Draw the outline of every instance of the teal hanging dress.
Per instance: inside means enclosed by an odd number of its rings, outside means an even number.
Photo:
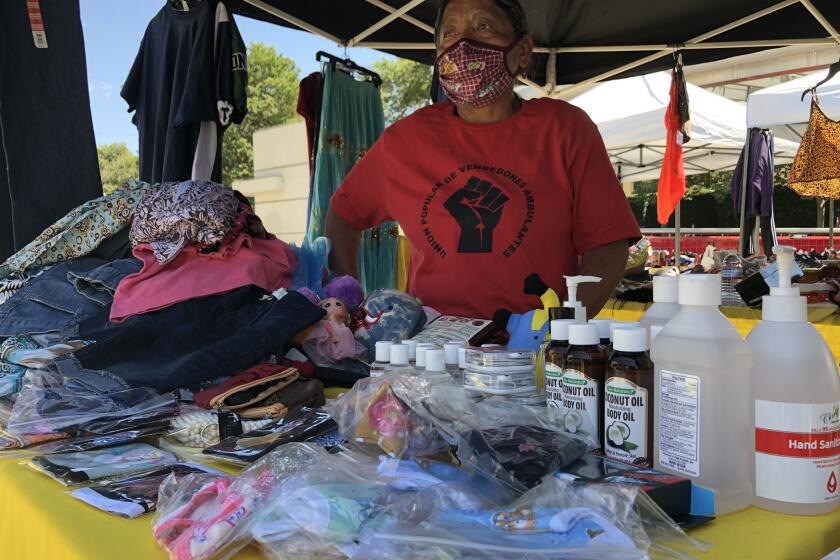
[[[358,80],[345,72],[334,69],[329,62],[322,64],[324,82],[318,146],[312,187],[308,223],[307,239],[311,242],[325,235],[325,221],[331,198],[351,168],[367,152],[384,130],[384,114],[379,89],[371,82]],[[398,230],[396,222],[387,222],[363,232],[359,253],[360,282],[367,293],[380,288],[394,288],[396,284],[396,257]]]

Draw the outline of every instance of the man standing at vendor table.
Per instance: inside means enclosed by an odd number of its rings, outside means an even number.
[[[624,272],[629,244],[639,240],[640,231],[616,177],[597,128],[583,111],[562,101],[547,99],[524,101],[513,93],[515,77],[527,67],[534,47],[519,0],[443,0],[436,23],[437,67],[442,87],[451,100],[426,107],[389,127],[366,155],[354,167],[332,199],[325,229],[333,244],[330,264],[337,273],[358,275],[357,254],[362,230],[395,219],[405,232],[411,247],[408,291],[442,313],[488,318],[499,308],[519,313],[542,306],[536,297],[523,293],[524,278],[534,272],[559,293],[565,289],[564,275],[582,274],[602,277],[602,283],[581,286],[579,296],[591,317],[601,309]]]

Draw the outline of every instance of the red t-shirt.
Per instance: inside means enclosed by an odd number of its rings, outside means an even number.
[[[423,108],[388,128],[366,155],[355,165],[331,200],[332,210],[351,225],[362,230],[392,219],[400,223],[410,244],[410,264],[407,291],[442,313],[488,318],[499,308],[519,313],[542,306],[537,296],[523,294],[524,279],[534,271],[562,296],[566,290],[563,276],[577,274],[579,255],[599,246],[624,239],[635,241],[641,234],[595,125],[582,110],[560,100],[540,99],[523,102],[519,111],[503,121],[486,124],[469,124],[455,115],[453,104],[446,102]]]

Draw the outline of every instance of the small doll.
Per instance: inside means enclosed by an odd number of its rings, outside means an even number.
[[[348,326],[350,325],[351,317],[348,307],[339,299],[335,297],[329,297],[319,301],[317,305],[327,312],[326,318],[336,323]]]
[[[343,359],[357,359],[365,354],[365,347],[357,342],[350,327],[352,311],[360,304],[363,298],[363,291],[358,281],[349,276],[342,276],[334,279],[325,286],[322,291],[324,297],[320,298],[315,292],[305,288],[297,290],[327,312],[326,316],[319,322],[302,343],[304,350],[316,366],[339,367]]]

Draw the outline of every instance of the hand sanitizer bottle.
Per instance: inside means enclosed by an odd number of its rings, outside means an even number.
[[[641,327],[646,329],[649,335],[651,326],[656,325],[664,325],[674,316],[680,311],[679,298],[679,277],[673,276],[660,275],[653,277],[653,304],[644,314],[639,322]]]
[[[654,451],[655,469],[688,477],[697,485],[714,493],[715,513],[724,514],[748,507],[752,500],[749,466],[753,458],[753,434],[750,408],[749,379],[753,361],[751,348],[719,310],[721,299],[721,276],[708,274],[683,274],[679,280],[679,301],[681,308],[654,340],[651,355],[655,367],[654,384]]]
[[[754,505],[774,512],[804,515],[822,514],[835,510],[840,502],[837,483],[840,476],[840,379],[832,353],[818,331],[808,322],[806,298],[800,296],[799,288],[791,286],[791,272],[795,248],[778,246],[773,249],[777,257],[779,279],[778,287],[771,287],[769,295],[763,297],[762,321],[757,324],[747,338],[754,356],[751,384],[754,403],[755,455],[752,463],[755,489]]]

